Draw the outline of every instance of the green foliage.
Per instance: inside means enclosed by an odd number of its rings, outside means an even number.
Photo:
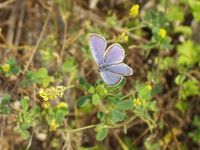
[[[9,105],[11,99],[11,95],[7,94],[4,94],[2,98],[1,100],[0,98],[0,114],[9,114],[10,110],[8,105]]]
[[[184,81],[186,77],[185,76],[180,74],[181,75],[176,76],[175,81],[176,84],[178,85],[182,85],[182,84]]]
[[[111,116],[110,114],[112,124],[115,124],[122,121],[126,118],[126,115],[120,111],[116,109],[113,109],[111,112]]]
[[[156,105],[156,101],[154,100],[152,100],[153,96],[152,94],[153,90],[150,90],[147,85],[143,84],[142,84],[139,82],[137,82],[136,85],[136,91],[138,94],[138,98],[135,98],[133,101],[134,111],[135,115],[140,117],[140,118],[146,122],[151,130],[156,127],[156,122],[151,118],[154,117],[150,115],[150,112],[156,115],[157,109]]]
[[[167,70],[171,68],[173,68],[175,63],[173,58],[171,57],[166,57],[164,58],[155,58],[155,62],[158,63],[158,61],[160,61],[159,64],[159,69],[162,70]],[[159,59],[161,60],[158,60]]]
[[[92,96],[92,104],[95,105],[99,105],[101,103],[101,99],[99,95],[97,93],[93,95]]]
[[[194,131],[189,133],[189,135],[192,139],[193,141],[199,143],[200,141],[200,117],[199,116],[195,116],[192,123],[193,123],[193,124],[196,128]]]
[[[186,112],[186,111],[189,107],[189,103],[186,101],[181,100],[181,102],[180,100],[177,104],[176,102],[176,108],[180,110],[182,113]]]
[[[40,45],[39,46],[39,50],[41,58],[41,63],[46,64],[50,63],[50,62],[56,58],[56,53],[54,51],[56,48],[57,44],[58,44],[56,39],[55,34],[51,34],[49,35],[41,41]]]
[[[120,102],[116,104],[116,108],[120,110],[131,110],[133,108],[133,104],[131,100],[122,100],[124,101],[120,101]]]
[[[76,63],[73,57],[68,57],[62,65],[62,72],[65,73],[69,73],[75,71],[76,71],[77,64]]]
[[[189,4],[190,8],[191,6],[192,13],[196,20],[200,21],[200,1],[196,0],[188,0]]]
[[[40,106],[39,108],[36,104],[34,107],[30,108],[30,99],[27,97],[25,97],[21,99],[20,103],[21,109],[19,114],[16,119],[17,123],[17,126],[13,129],[17,132],[21,134],[21,135],[24,139],[28,139],[30,136],[29,128],[32,127],[36,126],[40,121],[40,115],[41,111]]]
[[[50,127],[51,125],[51,121],[54,120],[55,120],[58,126],[62,125],[63,122],[65,118],[68,114],[69,113],[69,109],[67,108],[63,108],[65,107],[61,108],[53,107],[54,108],[50,107],[47,111],[46,109],[47,113],[46,115],[45,113],[45,117]]]
[[[178,46],[178,61],[177,59],[178,64],[188,66],[190,67],[194,65],[194,64],[199,62],[200,60],[200,46],[193,43],[193,42],[189,40],[187,41],[182,44]]]
[[[148,27],[153,29],[154,28],[158,28],[165,27],[169,25],[168,21],[164,13],[162,12],[151,11],[147,13],[146,14],[144,17],[144,21],[147,25]]]
[[[183,83],[182,88],[181,96],[184,100],[185,99],[190,96],[196,95],[200,95],[200,91],[199,82],[197,80],[193,79],[192,80],[188,80]]]
[[[89,104],[90,100],[91,100],[91,96],[89,95],[87,96],[83,96],[78,99],[77,104],[78,107],[83,107]]]
[[[43,68],[40,68],[40,69],[34,72],[32,71],[28,71],[25,76],[25,78],[22,82],[22,85],[25,86],[30,86],[35,83],[42,85],[44,88],[49,86],[50,82],[53,82],[54,80],[54,78],[53,77],[48,75],[48,73],[47,69]]]
[[[190,27],[181,25],[180,26],[176,26],[174,30],[174,32],[178,33],[182,33],[187,36],[191,36],[192,32],[192,29]]]
[[[106,18],[106,22],[109,27],[116,27],[117,22],[116,15],[114,13],[113,15]]]
[[[17,75],[20,71],[20,69],[16,62],[17,61],[13,58],[9,59],[8,59],[5,64],[1,66],[0,64],[0,73],[3,72],[4,72],[6,77],[9,77],[13,75]],[[5,71],[4,69],[4,65],[8,65],[9,66]]]
[[[107,126],[103,125],[99,125],[96,129],[97,131],[96,138],[98,141],[102,141],[106,136],[108,134],[108,130]]]
[[[172,5],[168,8],[167,13],[167,17],[169,21],[174,21],[174,22],[178,21],[182,21],[184,17],[184,12],[182,8],[178,6],[173,5],[175,4],[170,4]]]

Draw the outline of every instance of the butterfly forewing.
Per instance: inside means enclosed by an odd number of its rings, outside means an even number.
[[[131,68],[127,65],[123,63],[118,63],[120,64],[115,64],[108,67],[107,66],[107,70],[114,73],[119,74],[123,76],[127,76],[132,75],[133,71],[132,72],[132,68]]]
[[[125,56],[125,53],[123,48],[118,44],[111,44],[113,45],[109,46],[105,53],[104,62],[106,64],[112,64],[121,63],[123,60]]]
[[[109,85],[114,85],[119,83],[122,79],[123,78],[120,74],[116,74],[107,70],[103,71],[101,71],[100,74],[104,82]]]
[[[90,40],[89,38],[90,43],[90,47],[92,55],[95,61],[98,65],[102,65],[104,60],[104,54],[107,46],[107,42],[106,42],[105,38],[97,34],[90,34]]]

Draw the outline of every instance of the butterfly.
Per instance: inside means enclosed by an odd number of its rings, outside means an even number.
[[[103,80],[106,84],[111,86],[120,83],[124,76],[128,76],[133,74],[132,68],[131,68],[126,64],[122,62],[124,60],[125,54],[124,50],[120,44],[115,43],[111,45],[107,48],[107,44],[106,39],[102,36],[98,34],[92,33],[89,37],[89,42],[92,55],[95,61],[98,66],[98,69]]]

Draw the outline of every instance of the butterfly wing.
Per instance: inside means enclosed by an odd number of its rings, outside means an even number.
[[[123,60],[125,56],[125,54],[124,50],[121,46],[121,45],[114,43],[116,44],[111,44],[113,45],[109,46],[105,53],[104,59],[104,63],[107,64],[112,64],[121,63]]]
[[[117,74],[107,70],[103,71],[101,71],[100,74],[104,82],[109,85],[113,85],[118,84],[122,79],[124,77],[119,74]]]
[[[89,39],[91,52],[94,59],[97,64],[99,65],[103,64],[104,56],[105,51],[107,46],[107,42],[106,42],[105,38],[100,35],[96,34],[92,33],[94,34],[90,34],[90,38]]]
[[[108,67],[107,66],[107,70],[113,73],[122,75],[123,76],[127,76],[132,75],[133,71],[132,68],[131,68],[127,65],[123,63],[118,63],[120,64],[115,64]]]

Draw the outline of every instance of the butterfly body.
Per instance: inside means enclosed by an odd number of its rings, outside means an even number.
[[[125,54],[124,50],[120,45],[116,43],[111,45],[106,49],[107,45],[107,43],[104,37],[100,35],[96,34],[91,34],[90,37],[90,46],[92,55],[94,59],[98,66],[98,70],[104,82],[109,85],[114,85],[120,82],[123,78],[123,76],[128,76],[132,74],[132,69],[127,65],[122,62],[125,56]]]
[[[98,70],[100,71],[104,71],[108,70],[109,67],[115,64],[103,64],[99,66]]]

